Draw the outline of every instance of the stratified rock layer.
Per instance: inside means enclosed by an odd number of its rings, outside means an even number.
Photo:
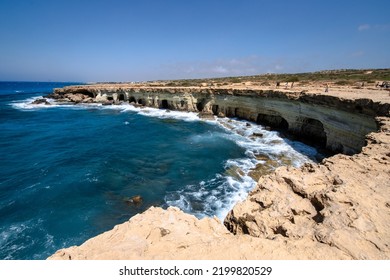
[[[166,210],[153,207],[111,230],[89,240],[82,245],[59,250],[48,259],[56,259],[390,259],[390,118],[378,118],[380,131],[367,135],[368,144],[361,153],[353,156],[337,155],[327,159],[320,165],[307,164],[299,169],[282,167],[277,169],[275,173],[260,178],[258,185],[249,195],[247,199],[234,207],[224,221],[225,228],[218,219],[205,218],[200,220],[173,207]]]
[[[341,98],[336,91],[333,96],[295,91],[265,90],[209,88],[168,88],[144,87],[140,88],[133,85],[122,84],[118,85],[102,85],[71,86],[56,90],[48,97],[76,103],[82,102],[87,103],[95,102],[105,104],[118,104],[122,102],[127,102],[135,105],[173,110],[200,112],[202,117],[219,116],[236,117],[286,130],[293,134],[316,141],[320,145],[335,152],[341,152],[345,154],[353,154],[359,152],[365,143],[364,139],[367,134],[378,129],[374,120],[374,116],[389,116],[390,104],[365,98],[353,99],[355,100]],[[374,97],[379,93],[374,92]]]

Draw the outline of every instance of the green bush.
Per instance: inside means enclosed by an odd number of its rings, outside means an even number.
[[[344,86],[345,85],[350,85],[351,83],[351,82],[344,80],[340,80],[338,81],[337,81],[333,84],[338,85]]]
[[[230,77],[229,82],[234,83],[241,83],[241,79],[239,78],[231,78]]]
[[[299,78],[295,76],[290,76],[292,77],[288,77],[286,81],[287,82],[298,82],[299,80]]]

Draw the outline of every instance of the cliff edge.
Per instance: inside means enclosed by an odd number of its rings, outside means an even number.
[[[178,209],[171,207],[165,210],[153,207],[106,232],[87,241],[81,245],[59,250],[48,259],[56,259],[390,259],[390,119],[387,111],[386,116],[376,117],[378,130],[367,135],[366,144],[360,152],[351,156],[340,154],[328,158],[319,164],[306,164],[300,168],[280,167],[274,173],[260,178],[256,188],[251,191],[245,201],[238,203],[229,213],[223,223],[215,218],[205,218],[201,220]]]

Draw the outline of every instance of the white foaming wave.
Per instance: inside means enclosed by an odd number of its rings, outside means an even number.
[[[294,166],[302,165],[304,162],[313,161],[318,151],[314,148],[297,141],[293,141],[287,140],[279,136],[278,132],[265,130],[263,126],[254,123],[235,120],[230,120],[225,118],[218,121],[217,123],[226,130],[231,132],[230,139],[234,141],[238,145],[246,149],[247,155],[266,154],[277,156],[287,156],[291,158]],[[259,134],[263,136],[255,136]]]
[[[0,228],[0,248],[3,252],[7,252],[8,255],[4,258],[7,259],[12,259],[12,254],[16,251],[23,250],[26,246],[21,245],[17,246],[13,244],[12,246],[12,242],[16,235],[17,236],[23,235],[25,231],[29,229],[31,227],[28,222],[22,222],[18,223],[14,223],[9,226],[6,228]]]
[[[148,107],[136,107],[131,104],[110,105],[92,104],[86,104],[84,105],[98,107],[102,109],[111,110],[115,110],[123,112],[134,112],[144,116],[153,117],[163,119],[175,119],[192,122],[201,121],[197,113],[192,112],[172,111],[164,109],[160,109]]]
[[[59,108],[64,107],[74,109],[80,109],[85,107],[77,104],[75,105],[71,103],[58,103],[56,100],[48,98],[41,96],[34,96],[36,97],[32,97],[22,100],[14,101],[9,104],[10,105],[15,109],[25,111],[32,111],[44,109],[55,108]],[[45,99],[50,103],[49,105],[43,104],[33,104],[34,100],[35,101],[39,99]]]
[[[134,112],[144,116],[153,117],[163,119],[176,119],[186,121],[199,121],[200,119],[197,113],[191,112],[172,111],[163,109],[152,108],[148,107],[136,107],[131,104],[107,105],[91,103],[92,104],[78,104],[78,106],[89,108],[93,107],[105,110],[112,110],[124,112]]]
[[[250,176],[242,176],[242,178],[237,179],[230,176],[220,176],[220,178],[215,186],[215,181],[217,178],[211,180],[195,186],[194,185],[186,186],[182,189],[166,196],[165,200],[168,205],[178,207],[184,211],[192,214],[200,218],[208,216],[215,216],[222,222],[227,214],[238,201],[242,201],[246,197],[248,192],[257,184]]]
[[[236,169],[233,173],[217,174],[214,179],[204,182],[203,180],[197,187],[191,186],[186,186],[175,195],[167,196],[165,200],[168,205],[181,207],[179,208],[200,218],[207,216],[216,216],[222,221],[236,203],[245,199],[247,195],[256,185],[256,181],[247,174],[259,164],[264,164],[265,160],[256,158],[257,155],[265,155],[277,163],[277,166],[289,164],[298,167],[307,162],[311,162],[317,153],[316,149],[299,142],[292,141],[281,138],[277,132],[265,130],[261,125],[249,122],[223,118],[211,122],[224,128],[227,133],[212,133],[194,136],[190,139],[195,142],[204,141],[211,141],[211,137],[224,137],[234,142],[239,146],[245,149],[246,158],[230,159],[225,162],[225,170]]]
[[[139,115],[143,115],[152,117],[156,117],[162,119],[175,119],[187,121],[192,122],[197,121],[201,120],[200,119],[196,113],[190,112],[172,111],[160,109],[150,108],[144,108],[139,111]]]
[[[14,255],[19,251],[23,250],[34,245],[38,240],[30,240],[28,244],[12,244],[16,238],[20,238],[22,236],[29,237],[31,233],[37,229],[44,233],[44,238],[38,241],[47,249],[54,250],[54,236],[48,233],[46,229],[42,226],[43,222],[43,219],[40,218],[36,219],[28,220],[21,222],[16,222],[6,226],[0,228],[0,250],[7,253],[7,256],[5,256],[5,259],[15,259]],[[35,259],[39,259],[45,257],[38,254]]]
[[[33,101],[43,98],[42,96],[37,96],[39,97],[34,97],[28,98],[24,100],[16,101],[11,102],[10,104],[13,108],[21,110],[33,110],[43,108],[48,105],[40,104],[32,104]]]
[[[218,174],[213,178],[207,181],[202,181],[196,186],[192,185],[186,186],[182,189],[172,194],[165,197],[166,203],[171,206],[176,206],[188,213],[193,214],[199,218],[202,218],[206,216],[215,216],[222,222],[227,214],[237,202],[244,200],[250,190],[251,190],[255,187],[256,183],[251,177],[247,175],[251,169],[256,166],[256,160],[252,158],[241,158],[237,159],[230,159],[225,162],[225,170],[235,167],[242,171],[243,173],[234,177],[226,173],[222,175]]]
[[[19,224],[14,224],[9,227],[9,228],[2,230],[4,229],[0,229],[1,230],[0,235],[0,247],[1,249],[4,245],[4,244],[8,243],[9,238],[14,234],[19,234],[26,228],[25,224],[21,223]]]
[[[65,107],[71,109],[88,109],[93,108],[105,110],[112,110],[124,112],[128,112],[129,111],[137,113],[144,116],[154,117],[162,119],[176,119],[190,122],[201,121],[197,113],[192,112],[172,111],[164,109],[151,108],[141,107],[136,107],[131,104],[107,105],[103,105],[99,103],[81,103],[77,104],[69,103],[59,103],[53,99],[45,98],[50,104],[51,105],[39,104],[32,104],[35,100],[44,98],[43,96],[35,96],[24,100],[16,101],[9,103],[13,108],[21,110],[34,110],[51,108],[60,107]]]

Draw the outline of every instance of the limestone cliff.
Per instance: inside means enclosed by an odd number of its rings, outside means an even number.
[[[113,103],[121,100],[140,103],[145,105],[172,108],[179,105],[187,110],[210,111],[217,114],[230,114],[251,119],[255,117],[274,124],[287,122],[289,127],[296,127],[302,132],[319,136],[324,132],[327,146],[341,145],[344,152],[355,152],[361,148],[361,152],[351,155],[339,154],[328,158],[319,164],[306,164],[302,168],[280,167],[273,173],[260,178],[257,186],[248,196],[246,200],[239,203],[230,211],[223,224],[215,218],[198,219],[175,208],[162,209],[153,207],[111,230],[89,240],[81,245],[60,250],[48,259],[390,259],[390,129],[389,104],[364,100],[343,100],[336,97],[320,96],[292,93],[274,93],[271,97],[262,96],[256,97],[251,93],[242,92],[238,94],[215,92],[197,95],[190,92],[178,93],[166,93],[153,90],[140,92],[119,90],[100,88],[89,89],[83,93],[74,88],[56,91],[58,100],[68,94],[81,94],[95,102],[101,97],[113,97]],[[119,97],[124,91],[130,95]]]
[[[352,100],[329,95],[313,94],[302,92],[287,92],[272,90],[251,90],[199,88],[161,88],[147,87],[141,88],[123,85],[92,85],[88,86],[74,86],[57,89],[50,97],[60,100],[66,100],[74,102],[100,102],[106,104],[116,104],[120,102],[127,102],[144,106],[166,109],[199,112],[221,116],[236,117],[268,125],[274,128],[279,128],[287,130],[293,134],[309,138],[330,150],[347,154],[353,154],[360,151],[365,144],[365,137],[368,133],[377,130],[374,116],[388,116],[390,108],[390,103],[375,102],[370,99],[362,98]]]

